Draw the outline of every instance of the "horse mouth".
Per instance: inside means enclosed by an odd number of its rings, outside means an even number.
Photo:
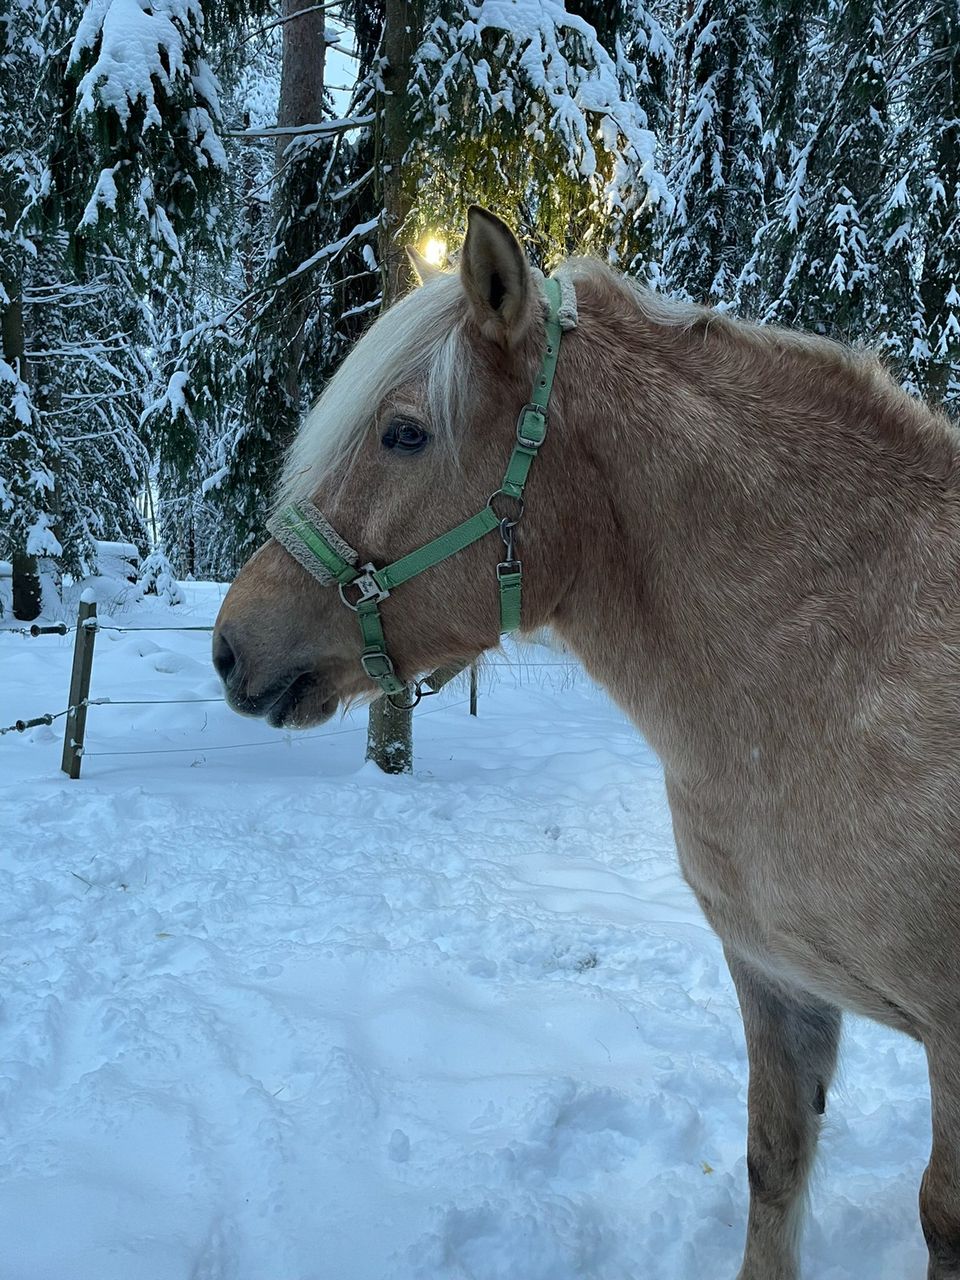
[[[297,677],[271,706],[265,717],[267,723],[272,727],[280,729],[306,729],[322,724],[331,718],[338,708],[340,699],[336,694],[330,693],[327,685],[314,674],[308,672]]]

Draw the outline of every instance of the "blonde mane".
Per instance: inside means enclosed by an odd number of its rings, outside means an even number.
[[[432,428],[438,436],[449,435],[460,414],[471,378],[470,345],[464,341],[465,298],[458,274],[439,274],[392,306],[358,340],[305,418],[287,454],[278,497],[281,502],[302,500],[314,493],[319,483],[355,452],[383,400],[400,386],[414,382],[424,384]]]
[[[667,338],[671,333],[679,339],[689,338],[711,346],[733,365],[738,359],[748,363],[765,356],[779,366],[805,370],[814,363],[820,371],[838,375],[859,392],[886,400],[890,406],[929,418],[932,410],[900,387],[875,350],[865,345],[852,346],[822,335],[758,322],[728,312],[656,293],[639,281],[619,273],[596,258],[578,257],[569,259],[561,269],[574,283],[603,291],[636,310],[643,319]]]

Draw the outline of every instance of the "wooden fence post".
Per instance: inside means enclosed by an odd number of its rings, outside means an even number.
[[[96,630],[97,607],[92,591],[83,591],[79,606],[68,706],[73,709],[67,714],[61,769],[72,779],[79,779],[81,768],[87,710],[87,700],[89,695]]]
[[[477,706],[478,684],[478,672],[477,663],[475,662],[470,665],[470,699],[469,714],[475,717],[478,715]]]

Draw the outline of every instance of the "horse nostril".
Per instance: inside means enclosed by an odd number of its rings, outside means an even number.
[[[212,657],[213,664],[221,679],[226,683],[236,666],[236,656],[232,647],[221,631],[214,635]]]

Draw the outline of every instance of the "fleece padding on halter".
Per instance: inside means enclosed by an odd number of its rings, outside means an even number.
[[[302,501],[296,507],[284,508],[283,519],[272,516],[267,522],[268,529],[281,545],[323,586],[352,582],[356,574],[355,569],[359,554],[345,542],[315,506],[308,501]]]

